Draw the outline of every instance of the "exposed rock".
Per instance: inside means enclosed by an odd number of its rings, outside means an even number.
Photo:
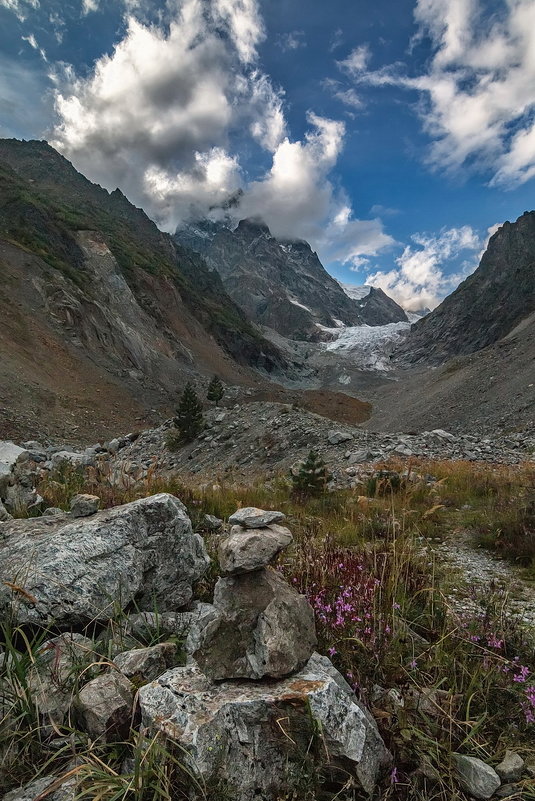
[[[267,511],[253,507],[247,507],[238,510],[229,517],[229,523],[239,525],[245,528],[253,529],[254,528],[262,528],[273,523],[279,523],[285,520],[285,515],[279,511]]]
[[[21,455],[25,453],[25,449],[20,447],[13,443],[8,441],[0,441],[0,498],[4,498],[4,493],[11,479],[12,474],[18,459]]]
[[[66,513],[61,508],[57,507],[48,507],[42,512],[42,516],[54,516],[63,515]]]
[[[525,796],[522,792],[522,785],[516,784],[503,784],[495,793],[493,797],[499,799],[510,799],[510,801],[525,801]]]
[[[95,654],[92,640],[78,633],[68,632],[44,643],[39,651],[37,661],[28,674],[28,685],[31,689],[34,702],[40,718],[45,725],[51,722],[57,726],[62,724],[71,704],[74,681],[74,669],[82,670],[81,665],[88,665],[93,659]]]
[[[125,632],[141,640],[149,641],[158,638],[176,637],[182,639],[186,638],[194,621],[198,616],[197,603],[191,611],[177,612],[143,612],[130,614],[125,619],[124,624]]]
[[[51,467],[53,470],[57,470],[63,467],[77,468],[82,466],[84,463],[84,454],[78,452],[62,450],[55,453],[51,456]]]
[[[495,768],[496,772],[503,782],[516,782],[521,779],[525,763],[524,759],[517,753],[507,749],[503,760]]]
[[[228,537],[220,542],[218,554],[221,571],[228,575],[250,572],[266,567],[286,547],[290,544],[293,538],[291,533],[287,528],[274,524],[268,527],[252,529],[244,529],[239,526],[233,526]]]
[[[203,520],[205,529],[212,532],[218,531],[222,528],[223,524],[223,520],[213,515],[205,514]]]
[[[500,786],[501,782],[499,776],[493,768],[478,758],[468,756],[459,754],[453,754],[452,757],[460,783],[464,790],[476,799],[487,799],[491,797]]]
[[[352,434],[347,432],[337,431],[329,431],[328,436],[328,443],[331,445],[336,445],[352,440],[353,438]]]
[[[65,774],[61,774],[56,776],[49,776],[36,779],[21,787],[15,789],[3,796],[3,801],[37,801],[37,799],[46,798],[47,801],[74,801],[76,794],[77,777],[72,775],[65,779],[61,777]],[[69,773],[66,769],[65,773]]]
[[[201,577],[209,562],[202,539],[193,532],[185,508],[177,498],[168,494],[159,494],[77,520],[51,517],[11,521],[4,524],[0,553],[0,610],[11,608],[18,623],[31,622],[64,626],[96,620],[105,621],[115,614],[118,606],[123,608],[135,601],[140,610],[157,608],[163,611],[179,609],[191,600],[193,583]],[[6,581],[23,586],[24,594],[18,594],[16,604]]]
[[[77,703],[77,711],[81,728],[89,734],[93,739],[102,738],[109,742],[120,739],[127,739],[132,722],[134,693],[132,685],[125,676],[115,671],[98,676],[83,687],[79,693]]]
[[[120,672],[128,678],[137,681],[152,681],[164,673],[167,669],[171,667],[176,656],[176,644],[170,643],[162,643],[146,648],[140,648],[124,652],[117,655],[114,660],[114,664]]]
[[[316,638],[313,612],[304,596],[300,595],[275,571],[268,569],[219,579],[215,587],[213,606],[204,605],[199,618],[192,628],[188,648],[205,674],[215,680],[234,678],[260,679],[264,677],[280,678],[300,669],[310,657],[316,644]]]
[[[77,494],[70,500],[70,510],[73,517],[78,518],[90,516],[94,514],[99,510],[100,504],[100,499],[98,496],[87,494]]]
[[[181,744],[191,754],[191,766],[205,782],[222,783],[237,801],[252,801],[261,798],[270,801],[299,791],[304,761],[310,758],[309,768],[325,771],[342,786],[351,775],[366,792],[372,792],[381,773],[389,763],[390,757],[370,715],[357,701],[349,686],[326,658],[314,655],[297,675],[277,682],[228,682],[213,684],[194,666],[174,669],[138,691],[143,725],[153,732],[161,731]]]
[[[1,500],[0,501],[0,522],[4,522],[12,519],[12,515],[7,511]]]

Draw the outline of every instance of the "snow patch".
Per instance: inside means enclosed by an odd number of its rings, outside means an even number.
[[[370,293],[372,287],[367,285],[354,285],[340,284],[345,294],[349,297],[354,300],[362,300],[367,297]]]

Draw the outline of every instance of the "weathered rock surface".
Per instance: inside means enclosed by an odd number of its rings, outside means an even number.
[[[285,520],[285,515],[279,511],[267,511],[253,507],[246,507],[238,510],[229,517],[229,523],[232,525],[239,525],[245,528],[253,529],[256,528],[262,528],[273,523],[279,523]]]
[[[215,587],[213,605],[204,605],[198,619],[194,624],[188,640],[188,648],[204,673],[214,680],[233,678],[261,679],[265,677],[280,678],[299,670],[309,659],[316,645],[314,614],[305,597],[299,594],[275,571],[268,569],[219,579]]]
[[[78,518],[90,516],[94,514],[99,510],[100,504],[100,499],[98,496],[87,494],[77,494],[70,500],[70,509],[72,516]]]
[[[287,528],[274,524],[264,528],[244,529],[239,526],[233,526],[228,537],[220,542],[218,554],[220,567],[223,573],[229,575],[250,572],[266,567],[282,550],[290,544],[293,538],[291,533]]]
[[[36,779],[21,787],[15,789],[3,796],[3,801],[34,801],[46,797],[47,801],[74,801],[76,794],[77,777],[73,776],[63,779],[61,774],[57,776],[49,776]]]
[[[369,713],[359,704],[348,685],[327,659],[315,654],[298,674],[278,682],[228,682],[213,684],[194,666],[174,669],[138,691],[143,725],[153,732],[160,731],[179,742],[191,754],[191,766],[205,780],[223,784],[237,801],[269,800],[279,798],[282,790],[289,795],[298,789],[302,777],[303,761],[310,760],[309,768],[326,771],[343,785],[351,775],[366,792],[372,791],[380,774],[389,763],[390,756]]]
[[[8,484],[18,459],[21,455],[25,453],[25,449],[9,441],[0,441],[0,498]]]
[[[135,601],[140,611],[157,607],[163,611],[177,610],[191,600],[193,583],[202,576],[209,562],[202,539],[193,531],[184,506],[171,494],[159,494],[77,520],[52,517],[11,521],[4,524],[0,544],[0,611],[10,607],[18,623],[32,622],[64,626],[109,619],[118,610]],[[24,592],[14,595],[5,581],[23,588]]]
[[[464,790],[477,799],[489,799],[501,785],[500,778],[494,769],[478,758],[468,756],[459,754],[453,754],[452,758],[455,766],[459,781]]]
[[[164,673],[167,669],[171,667],[176,656],[176,644],[170,643],[161,643],[151,647],[135,649],[118,654],[114,659],[114,663],[118,670],[129,679],[148,681],[152,681]]]
[[[12,519],[12,515],[7,511],[1,500],[0,501],[0,522],[5,522],[8,520]]]
[[[88,683],[80,690],[77,702],[77,712],[81,728],[87,732],[93,739],[102,738],[108,741],[128,738],[132,722],[134,692],[130,681],[120,673],[112,672],[100,675]]]
[[[521,779],[525,763],[524,759],[517,753],[507,749],[503,760],[495,768],[496,772],[503,782],[516,782]]]

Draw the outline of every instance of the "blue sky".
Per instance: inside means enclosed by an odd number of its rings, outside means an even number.
[[[434,305],[476,266],[491,229],[535,206],[535,0],[332,0],[328,3],[297,0],[15,0],[0,0],[0,136],[47,139],[90,178],[113,190],[117,185],[167,231],[191,216],[222,214],[219,207],[241,190],[237,216],[261,215],[277,236],[308,239],[332,274],[348,283],[375,283],[411,309]]]

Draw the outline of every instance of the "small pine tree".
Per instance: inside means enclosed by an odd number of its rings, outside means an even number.
[[[296,496],[303,497],[316,497],[322,495],[325,491],[327,483],[330,477],[325,464],[315,451],[311,450],[306,459],[301,465],[297,473],[292,475],[293,492]]]
[[[216,406],[222,398],[224,394],[224,387],[222,382],[220,378],[216,375],[214,375],[210,382],[207,392],[207,399],[214,402]]]
[[[191,442],[202,431],[204,426],[202,405],[196,394],[192,384],[188,382],[185,387],[181,397],[174,422],[180,433],[183,442]]]

